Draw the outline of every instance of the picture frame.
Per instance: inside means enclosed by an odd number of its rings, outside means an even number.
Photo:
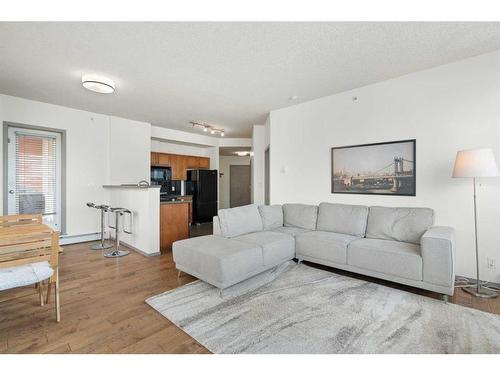
[[[416,196],[416,139],[403,140],[336,147],[331,147],[331,194],[354,194],[377,195],[406,196]]]

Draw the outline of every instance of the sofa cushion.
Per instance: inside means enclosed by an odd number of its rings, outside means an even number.
[[[261,246],[263,255],[264,266],[268,266],[280,264],[282,262],[293,259],[295,256],[295,241],[293,237],[287,234],[269,231],[262,231],[239,236],[233,239],[240,241]]]
[[[352,266],[359,267],[368,270],[379,272],[384,274],[408,279],[422,281],[422,259],[420,250],[420,246],[414,244],[390,240],[370,239],[357,239],[349,244],[347,252],[347,263]]]
[[[293,227],[281,227],[271,230],[274,232],[284,233],[294,237],[298,235],[298,234],[310,232],[311,230],[301,228]]]
[[[359,237],[344,234],[321,231],[312,231],[296,235],[296,255],[300,260],[302,256],[310,257],[341,264],[347,264],[347,245]]]
[[[283,210],[281,205],[259,205],[258,207],[261,217],[263,224],[263,230],[268,230],[278,228],[283,226]]]
[[[370,207],[366,234],[366,238],[384,239],[400,241],[419,244],[422,236],[433,224],[434,220],[434,210],[427,208],[403,208],[381,207]]]
[[[317,215],[317,206],[312,205],[298,204],[283,204],[284,224],[286,226],[297,227],[305,229],[314,230],[316,229]]]
[[[262,248],[254,244],[235,240],[218,236],[209,235],[173,242],[173,261],[187,272],[193,272],[194,275],[210,283],[215,283],[218,287],[223,287],[245,279],[249,275],[253,275],[255,270],[263,268],[263,263]]]
[[[257,205],[252,204],[250,205],[227,209],[222,209],[218,211],[219,220],[222,236],[230,238],[233,237],[262,230],[262,220]]]
[[[326,203],[324,202],[319,205],[317,225],[316,229],[320,231],[326,231],[351,235],[361,237],[365,237],[368,213],[368,206],[338,204]]]
[[[54,271],[53,270],[47,261],[34,263],[1,269],[0,270],[0,291],[33,284],[46,280],[52,276]]]

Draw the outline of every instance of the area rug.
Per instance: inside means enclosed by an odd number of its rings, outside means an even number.
[[[199,280],[150,298],[146,302],[213,353],[500,353],[500,316],[422,296],[361,280],[355,279],[305,265],[291,262],[228,289],[221,299],[217,289]]]

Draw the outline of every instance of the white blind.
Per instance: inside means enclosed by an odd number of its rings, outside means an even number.
[[[15,142],[16,160],[16,206],[18,214],[39,214],[50,215],[56,213],[57,175],[56,137],[29,134],[25,134],[21,132],[16,132]]]

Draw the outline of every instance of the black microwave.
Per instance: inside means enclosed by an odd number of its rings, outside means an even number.
[[[160,167],[152,166],[151,169],[151,182],[157,184],[163,184],[171,181],[171,169],[168,167]]]

